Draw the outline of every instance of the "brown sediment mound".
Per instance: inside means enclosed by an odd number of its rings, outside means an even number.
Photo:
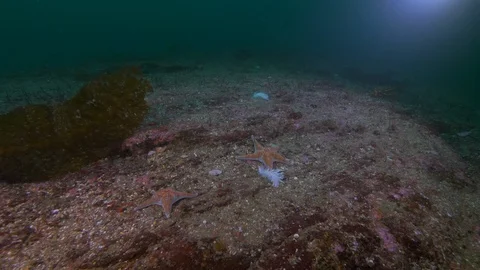
[[[144,99],[146,94],[152,88],[149,82],[139,77],[139,71],[134,68],[127,68],[122,70],[102,75],[87,84],[71,99],[55,107],[44,105],[29,105],[18,108],[0,117],[0,180],[8,182],[28,182],[45,180],[82,167],[91,162],[108,155],[113,150],[140,125],[149,108]]]

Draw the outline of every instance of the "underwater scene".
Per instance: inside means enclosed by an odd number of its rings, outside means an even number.
[[[480,269],[480,0],[449,0],[295,1],[291,0],[197,1],[117,1],[2,0],[0,6],[0,269],[6,269],[456,269]]]

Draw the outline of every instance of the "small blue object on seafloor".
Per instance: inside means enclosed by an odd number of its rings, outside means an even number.
[[[256,92],[253,94],[253,98],[260,98],[265,100],[269,100],[269,98],[268,94],[267,94],[263,92]]]

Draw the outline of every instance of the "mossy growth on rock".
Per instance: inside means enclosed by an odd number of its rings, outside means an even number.
[[[127,68],[119,71],[102,75],[83,86],[73,98],[55,107],[51,107],[44,105],[30,105],[16,109],[4,115],[0,116],[0,181],[13,183],[20,182],[43,181],[80,168],[91,162],[107,156],[119,148],[122,141],[133,134],[136,128],[140,125],[148,111],[148,107],[145,101],[145,96],[152,88],[150,83],[141,77],[138,68]]]

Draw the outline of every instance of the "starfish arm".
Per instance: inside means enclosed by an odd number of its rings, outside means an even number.
[[[273,166],[274,160],[271,155],[267,155],[263,157],[262,162],[265,166],[271,169],[273,169]]]
[[[189,198],[193,198],[197,196],[197,194],[183,193],[179,193],[175,194],[175,195],[172,200],[172,204],[173,204],[183,199]]]
[[[197,194],[193,194],[181,192],[175,192],[171,197],[165,198],[163,201],[162,199],[163,205],[162,204],[164,211],[166,217],[169,218],[171,214],[172,208],[175,203],[183,199],[188,198],[192,198],[197,196]]]
[[[258,156],[254,154],[250,154],[252,155],[240,156],[242,157],[237,157],[237,159],[247,161],[254,161],[261,162],[263,165],[268,166],[265,161],[263,156],[260,155]]]
[[[286,158],[280,154],[275,152],[276,153],[272,153],[273,160],[276,162],[286,163]]]
[[[176,192],[175,196],[178,196],[184,198],[193,198],[198,196],[198,194],[194,193],[178,192]]]
[[[259,154],[255,153],[253,154],[249,154],[242,156],[238,156],[237,159],[242,160],[253,160],[258,161],[262,158],[261,157]]]
[[[171,213],[173,203],[171,202],[166,201],[168,200],[161,200],[163,201],[162,205],[166,218],[169,218]]]
[[[159,200],[158,198],[152,198],[144,202],[138,206],[134,209],[135,211],[138,210],[151,206],[151,205],[158,204]]]
[[[254,137],[252,134],[252,138],[254,145],[254,150],[255,152],[264,150],[264,147],[259,143],[258,142]]]

